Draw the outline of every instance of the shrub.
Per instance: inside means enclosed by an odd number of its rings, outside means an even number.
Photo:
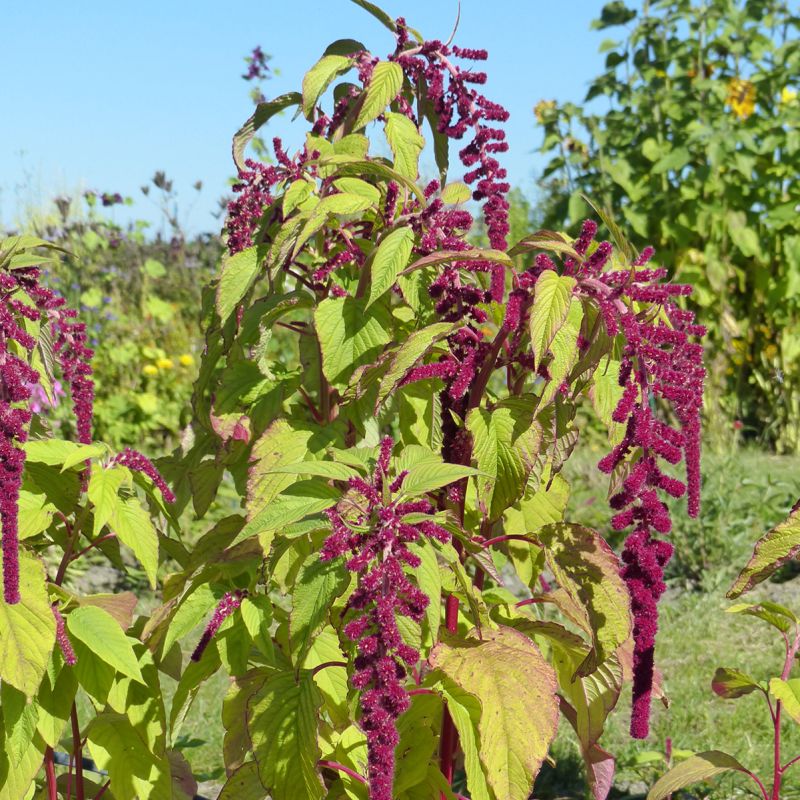
[[[614,759],[598,745],[604,718],[616,704],[626,675],[634,682],[633,734],[646,736],[652,688],[656,607],[671,546],[658,537],[672,526],[662,497],[686,495],[693,516],[699,504],[699,414],[702,396],[701,327],[676,303],[690,288],[665,282],[666,270],[647,266],[652,250],[637,254],[609,219],[617,245],[595,241],[597,225],[587,221],[576,239],[548,230],[528,235],[509,250],[502,109],[480,93],[486,52],[423,39],[401,19],[394,21],[368,3],[359,2],[393,32],[397,47],[383,60],[352,39],[334,42],[304,78],[301,90],[261,103],[233,140],[239,180],[226,225],[228,249],[217,282],[205,295],[206,344],[193,399],[194,425],[183,450],[160,464],[175,486],[178,511],[190,502],[202,517],[229,475],[241,496],[242,509],[212,526],[170,579],[149,635],[154,642],[179,635],[212,614],[177,691],[185,699],[221,667],[234,679],[223,710],[228,780],[221,797],[268,793],[275,800],[302,797],[452,797],[456,765],[463,765],[471,797],[527,799],[562,712],[576,732],[594,794],[605,798],[611,786]],[[633,528],[623,552],[624,567],[596,531],[564,521],[569,488],[560,471],[578,442],[577,411],[587,398],[609,430],[611,452],[598,465],[611,476],[614,529]],[[245,158],[246,145],[271,116],[294,107],[311,128],[296,154],[275,139],[269,165]],[[489,249],[471,245],[470,199],[481,206]],[[423,186],[417,183],[427,135],[441,175]],[[450,139],[460,139],[464,181],[448,181]],[[377,121],[392,158],[372,154],[366,131]],[[686,457],[687,484],[661,469]]]
[[[714,0],[700,3],[672,0],[646,4],[641,13],[622,2],[607,3],[594,27],[605,30],[627,25],[626,34],[603,41],[607,69],[591,82],[585,104],[541,102],[535,112],[545,134],[541,150],[550,157],[543,174],[549,198],[544,211],[546,225],[560,225],[567,214],[574,224],[587,210],[581,192],[620,212],[630,227],[676,266],[676,276],[696,286],[693,302],[700,309],[710,309],[710,429],[728,447],[736,424],[747,437],[791,453],[800,447],[797,400],[800,335],[797,286],[800,273],[800,229],[795,164],[798,158],[800,110],[795,84],[800,58],[797,17],[782,0]]]

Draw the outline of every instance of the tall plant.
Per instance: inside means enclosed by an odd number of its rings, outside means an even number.
[[[791,6],[782,0],[648,0],[638,10],[620,1],[606,3],[594,27],[612,32],[599,46],[606,55],[605,70],[592,81],[584,104],[540,102],[534,111],[545,136],[540,150],[550,158],[543,175],[549,201],[544,224],[559,225],[568,214],[573,224],[586,212],[581,192],[617,211],[635,231],[675,265],[677,277],[695,286],[694,305],[709,310],[713,398],[726,414],[709,416],[730,439],[734,424],[746,434],[790,452],[800,448],[800,314],[800,224],[797,209],[800,195],[795,177],[800,142],[797,76],[800,65],[799,19]]]
[[[86,326],[58,293],[45,286],[43,268],[60,255],[60,249],[31,235],[0,239],[0,467],[3,592],[0,615],[0,799],[29,800],[36,795],[48,799],[102,797],[111,784],[114,798],[190,797],[196,788],[183,758],[166,743],[167,719],[159,672],[175,672],[175,654],[151,653],[139,638],[147,618],[134,617],[138,597],[131,592],[85,592],[74,578],[89,564],[106,559],[121,572],[142,573],[155,588],[163,521],[175,522],[166,505],[175,498],[149,460],[129,448],[118,454],[92,438],[94,386]],[[59,378],[70,391],[77,442],[53,438],[46,411]],[[83,773],[83,755],[88,751],[109,777],[100,785]],[[69,751],[60,768],[55,750]],[[164,551],[180,552],[175,541]]]
[[[213,614],[177,690],[188,703],[203,681],[222,667],[234,678],[223,712],[228,779],[221,798],[268,795],[276,800],[331,797],[410,798],[459,796],[456,766],[463,765],[472,798],[526,799],[555,734],[560,711],[576,731],[595,796],[608,795],[614,759],[598,745],[605,717],[616,704],[625,676],[634,675],[633,734],[646,736],[652,684],[656,607],[671,546],[658,537],[671,527],[664,496],[683,496],[688,487],[662,465],[687,461],[689,511],[696,515],[699,501],[699,412],[702,398],[701,327],[675,303],[689,288],[667,282],[665,268],[647,266],[653,250],[637,254],[609,220],[617,245],[595,241],[597,225],[587,221],[578,238],[542,230],[507,248],[504,110],[481,93],[485,52],[425,38],[364,0],[356,0],[392,32],[395,48],[382,60],[353,39],[333,42],[294,92],[260,104],[233,140],[240,180],[227,222],[228,255],[205,302],[206,346],[194,395],[195,423],[182,451],[162,466],[174,479],[179,509],[190,501],[202,517],[228,474],[241,494],[242,509],[218,522],[203,536],[183,570],[169,578],[150,638],[171,640]],[[621,563],[597,532],[564,521],[570,489],[560,470],[577,444],[576,410],[588,400],[609,429],[611,452],[599,466],[611,475],[614,528],[632,528]],[[304,143],[294,155],[273,139],[273,164],[244,159],[246,144],[274,114],[292,108],[310,125]],[[480,206],[491,248],[470,246],[470,199]],[[463,181],[448,181],[450,140],[459,140]],[[421,182],[419,162],[430,143],[440,177]]]

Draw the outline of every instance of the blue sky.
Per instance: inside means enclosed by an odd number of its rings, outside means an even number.
[[[263,0],[257,3],[228,4],[217,0],[138,0],[131,2],[39,0],[36,4],[12,0],[3,10],[4,43],[0,51],[0,93],[4,110],[0,134],[0,229],[12,226],[30,203],[40,207],[55,195],[90,188],[134,196],[134,209],[115,209],[119,222],[131,215],[156,222],[159,213],[138,189],[159,169],[167,171],[179,192],[180,215],[189,231],[218,230],[220,222],[211,215],[234,170],[230,158],[230,137],[252,111],[247,84],[241,78],[244,54],[260,43],[281,75],[265,85],[269,97],[298,88],[303,74],[335,38],[357,38],[382,57],[392,49],[391,35],[376,20],[347,0]],[[541,160],[533,152],[542,140],[530,109],[541,98],[582,101],[588,81],[602,69],[603,58],[596,49],[609,32],[589,30],[603,3],[592,0],[463,0],[457,44],[489,49],[487,96],[504,104],[512,112],[507,128],[511,151],[504,158],[512,182],[531,193]],[[383,0],[382,6],[393,16],[402,14],[428,38],[448,38],[456,16],[456,0]],[[282,118],[271,125],[266,135],[281,135],[293,150],[303,132]],[[199,196],[191,187],[197,179],[205,184]]]

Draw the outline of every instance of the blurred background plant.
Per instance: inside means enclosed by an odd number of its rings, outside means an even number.
[[[533,110],[544,135],[541,152],[550,158],[542,174],[542,216],[546,227],[563,227],[566,217],[575,222],[588,213],[581,194],[621,211],[625,223],[656,250],[658,260],[675,269],[675,280],[693,283],[701,318],[711,329],[708,344],[709,382],[707,424],[708,438],[719,447],[729,447],[737,434],[784,452],[800,451],[800,186],[796,179],[800,145],[800,102],[797,95],[800,70],[800,16],[783,0],[644,0],[639,11],[618,0],[605,5],[594,28],[623,30],[599,45],[607,53],[605,71],[592,81],[583,105],[543,100]]]

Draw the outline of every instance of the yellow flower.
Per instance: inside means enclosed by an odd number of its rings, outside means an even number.
[[[148,364],[143,367],[143,374],[147,376],[154,376],[158,374],[158,368],[152,364]]]
[[[156,362],[156,366],[161,370],[168,370],[174,368],[174,362],[169,358],[159,358]]]
[[[774,344],[770,344],[765,347],[764,352],[765,357],[770,360],[774,358],[778,352],[778,347]]]
[[[533,109],[536,120],[541,124],[546,120],[556,108],[556,102],[553,100],[541,100]]]
[[[781,92],[780,103],[784,105],[788,105],[793,103],[797,100],[798,96],[798,91],[789,87],[784,87]]]
[[[729,89],[727,102],[731,109],[737,116],[741,120],[747,119],[753,112],[755,108],[755,88],[751,81],[738,78],[734,78],[729,83]]]
[[[194,357],[190,354],[182,354],[179,358],[179,362],[182,366],[187,367],[194,365]]]

